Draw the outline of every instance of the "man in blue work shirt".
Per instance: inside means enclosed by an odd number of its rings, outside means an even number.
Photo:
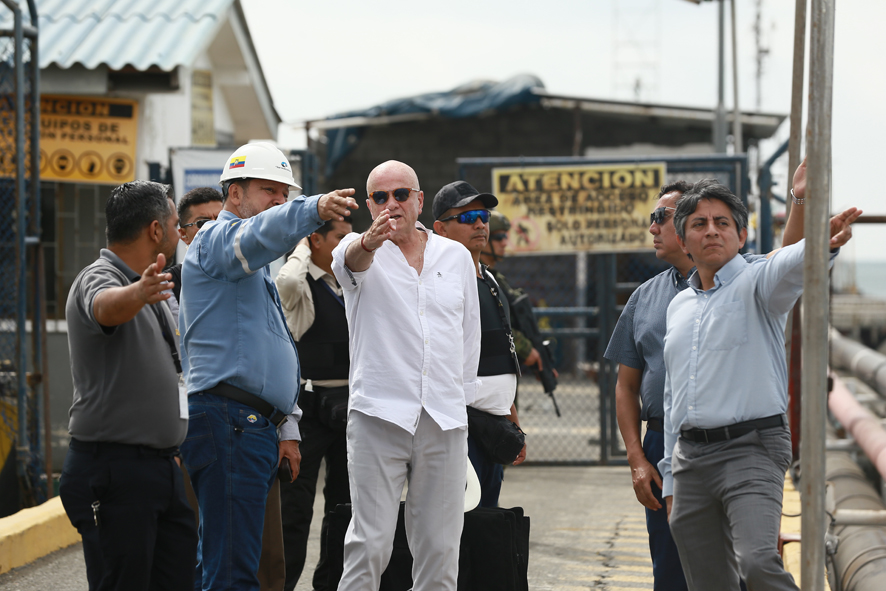
[[[804,241],[781,249],[767,259],[750,263],[738,254],[747,237],[747,210],[740,200],[715,180],[702,180],[691,187],[677,204],[674,219],[678,243],[696,266],[688,287],[675,297],[668,308],[664,353],[666,372],[664,395],[664,458],[659,464],[672,534],[678,548],[690,590],[738,589],[740,576],[751,589],[798,590],[790,574],[785,571],[777,549],[785,472],[791,460],[791,441],[786,419],[787,383],[784,349],[784,328],[787,315],[802,292]],[[848,224],[861,213],[853,208],[844,213]]]
[[[299,197],[287,202],[290,188],[297,188],[287,158],[271,144],[258,143],[242,146],[229,157],[220,179],[225,202],[217,221],[207,223],[192,242],[183,263],[180,323],[191,423],[182,451],[199,504],[201,517],[198,573],[202,570],[202,589],[260,589],[256,573],[259,564],[265,501],[280,461],[291,466],[291,481],[298,475],[299,459],[297,421],[301,413],[295,405],[299,386],[298,359],[267,264],[282,256],[327,219],[342,219],[357,207],[352,189],[338,190],[323,196]]]

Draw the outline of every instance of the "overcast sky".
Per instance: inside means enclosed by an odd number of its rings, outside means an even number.
[[[292,123],[370,107],[390,99],[435,91],[444,91],[474,79],[502,80],[521,72],[537,75],[551,93],[598,98],[634,99],[632,80],[641,77],[641,99],[646,102],[713,107],[717,99],[717,2],[698,5],[682,0],[453,0],[426,2],[419,0],[312,0],[242,0],[255,44],[278,111],[284,121]],[[837,2],[833,134],[834,210],[857,204],[869,213],[886,214],[881,185],[872,181],[881,166],[886,119],[882,106],[886,92],[886,37],[881,28],[886,19],[886,2]],[[762,0],[762,44],[767,48],[760,88],[760,111],[788,114],[792,66],[794,1]],[[757,0],[737,0],[740,107],[753,110],[757,102],[755,20]],[[854,246],[845,253],[857,259],[886,259],[886,251],[877,240],[883,227],[858,227]],[[293,147],[304,144],[304,133],[287,127],[280,132],[280,143]],[[731,70],[727,72],[727,109],[732,107]],[[761,145],[765,159],[779,142]],[[786,156],[780,168],[786,172]],[[787,138],[786,125],[780,137]]]

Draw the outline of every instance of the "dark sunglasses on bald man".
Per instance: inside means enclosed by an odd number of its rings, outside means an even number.
[[[473,210],[464,212],[438,220],[442,222],[457,219],[458,223],[465,224],[474,224],[478,218],[481,219],[484,224],[488,223],[490,215],[488,210],[483,209],[479,210]]]
[[[659,207],[653,211],[650,215],[650,222],[662,225],[667,218],[667,210],[671,210],[675,211],[676,208],[672,207]]]
[[[382,205],[387,202],[389,194],[393,194],[394,198],[397,202],[404,202],[408,200],[411,192],[419,192],[419,189],[407,188],[398,188],[391,191],[386,191],[380,190],[372,192],[369,196],[377,205]]]
[[[198,229],[200,229],[208,222],[213,220],[207,219],[201,219],[190,223],[180,226],[181,229],[183,229],[196,225]]]

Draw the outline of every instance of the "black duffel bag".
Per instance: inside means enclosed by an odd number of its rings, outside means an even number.
[[[514,462],[525,445],[525,433],[514,423],[505,416],[492,414],[467,406],[469,433],[478,443],[494,463],[506,465]]]
[[[317,388],[317,406],[316,411],[319,422],[328,428],[336,431],[345,432],[347,424],[348,405],[349,397],[349,387],[347,386],[332,388]]]

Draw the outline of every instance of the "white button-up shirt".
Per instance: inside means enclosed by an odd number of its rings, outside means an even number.
[[[476,273],[469,251],[460,243],[430,233],[420,223],[418,229],[428,233],[422,273],[418,274],[394,243],[387,241],[376,251],[371,266],[364,272],[353,272],[345,266],[345,250],[361,234],[351,233],[343,239],[333,252],[333,272],[344,290],[351,356],[350,379],[351,395],[349,408],[390,422],[414,434],[423,408],[443,430],[467,427],[466,406],[474,401],[479,383],[477,376],[481,335]]]

